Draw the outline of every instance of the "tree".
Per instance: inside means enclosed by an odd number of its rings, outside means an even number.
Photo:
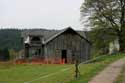
[[[3,54],[5,62],[6,61],[10,60],[9,50],[5,48],[4,50],[3,48]]]
[[[86,1],[82,4],[81,9],[82,18],[83,20],[84,16],[88,18],[86,19],[89,20],[89,25],[94,28],[108,28],[113,29],[111,30],[115,33],[111,34],[110,35],[116,36],[114,37],[118,38],[120,46],[120,51],[123,51],[125,47],[124,41],[125,41],[124,35],[125,35],[124,33],[125,29],[125,0],[84,0]],[[111,33],[108,30],[106,31],[109,33]]]
[[[115,37],[113,36],[109,36],[109,34],[107,32],[107,30],[110,31],[110,35],[112,31],[111,29],[107,29],[103,28],[105,29],[92,29],[91,32],[90,30],[88,34],[90,34],[88,36],[93,44],[93,48],[92,53],[94,53],[96,55],[102,54],[106,54],[109,53],[109,49],[108,46],[109,48],[109,43],[113,41],[114,39],[115,41]],[[105,34],[106,32],[107,34]]]
[[[11,58],[10,57],[8,49],[1,49],[0,52],[0,61],[7,61]]]
[[[19,55],[17,51],[13,49],[10,49],[9,52],[10,56],[10,60],[15,60],[17,56],[18,58],[18,54]]]

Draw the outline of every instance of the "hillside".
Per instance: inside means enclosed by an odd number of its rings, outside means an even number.
[[[21,37],[21,30],[15,29],[1,29],[0,32],[0,49],[6,49],[4,48],[11,49],[20,50],[22,48]]]

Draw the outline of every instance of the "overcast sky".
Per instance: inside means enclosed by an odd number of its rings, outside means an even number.
[[[13,28],[11,27],[22,28],[38,28],[55,29],[61,29],[65,28],[69,26],[73,27],[73,28],[78,30],[82,30],[83,28],[80,24],[80,20],[79,22],[80,16],[80,5],[82,4],[83,0],[0,0],[0,27],[6,27]]]

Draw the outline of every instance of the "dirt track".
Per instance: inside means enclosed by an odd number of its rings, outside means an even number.
[[[120,73],[125,62],[125,58],[121,59],[111,64],[101,72],[89,81],[88,83],[113,83],[115,81],[117,77]]]

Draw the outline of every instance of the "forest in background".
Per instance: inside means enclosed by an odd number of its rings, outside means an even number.
[[[16,56],[18,56],[19,51],[23,48],[22,38],[21,37],[21,32],[24,30],[14,29],[0,29],[0,61],[6,61],[12,59]]]
[[[22,30],[14,29],[1,29],[0,32],[0,49],[13,49],[17,51],[21,50],[23,45],[22,46],[21,34]]]

